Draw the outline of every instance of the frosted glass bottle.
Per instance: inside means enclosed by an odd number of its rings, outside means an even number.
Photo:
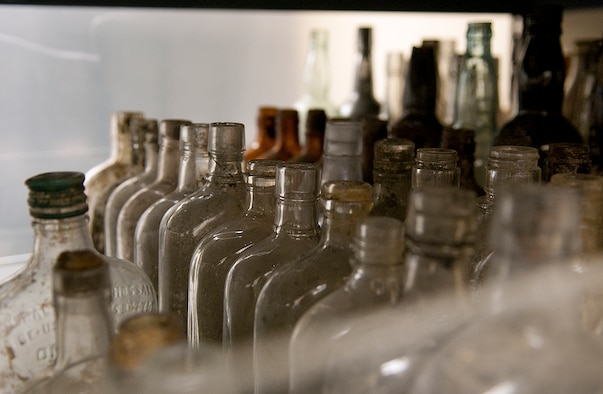
[[[117,221],[120,210],[130,197],[139,190],[153,182],[157,178],[158,156],[159,147],[158,144],[158,127],[156,119],[143,119],[143,124],[145,139],[145,168],[142,173],[126,180],[118,185],[108,198],[105,210],[105,254],[112,257],[116,257],[117,247]]]
[[[362,166],[362,154],[363,150],[362,141],[362,131],[361,122],[343,119],[331,119],[327,121],[325,133],[325,138],[323,150],[321,184],[331,180],[354,180],[363,181]]]
[[[69,250],[94,250],[88,227],[86,196],[83,189],[84,174],[76,172],[58,172],[40,174],[26,180],[29,191],[28,201],[34,234],[34,248],[29,261],[23,270],[0,286],[0,318],[3,344],[0,348],[0,382],[2,391],[17,391],[22,384],[53,363],[56,357],[55,336],[55,318],[52,304],[51,269],[57,258],[63,252]],[[148,278],[141,269],[129,262],[100,255],[109,264],[112,284],[112,300],[111,309],[116,323],[133,313],[155,310],[157,306],[155,292]]]
[[[375,156],[373,168],[373,198],[374,204],[370,212],[370,216],[385,216],[392,217],[405,221],[408,199],[411,187],[412,168],[415,160],[415,150],[414,143],[407,139],[387,138],[376,141],[375,148]]]
[[[134,263],[141,267],[150,278],[157,292],[158,290],[158,260],[159,238],[159,225],[165,213],[178,202],[201,187],[208,169],[207,140],[209,125],[205,124],[182,125],[180,132],[180,161],[177,188],[153,203],[141,215],[135,230],[134,241]]]
[[[288,344],[296,322],[314,304],[342,286],[347,280],[351,270],[350,262],[353,252],[350,247],[358,222],[367,216],[372,203],[372,189],[369,184],[357,181],[329,181],[322,186],[320,201],[322,206],[324,218],[321,239],[318,245],[310,251],[307,257],[299,259],[292,259],[274,270],[272,274],[260,291],[255,309],[254,328],[254,360],[256,392],[286,392],[289,386],[287,377],[288,365]],[[272,372],[276,370],[284,370],[284,374],[280,376]]]
[[[159,157],[157,177],[150,185],[144,187],[129,198],[123,206],[119,213],[117,223],[117,257],[134,262],[134,246],[136,226],[141,216],[150,205],[175,189],[177,185],[180,159],[179,149],[180,127],[191,123],[185,120],[161,120],[159,128]]]
[[[293,332],[289,351],[291,374],[290,393],[322,392],[322,376],[307,376],[306,371],[319,371],[326,366],[330,352],[334,350],[351,327],[352,317],[361,313],[365,313],[385,305],[397,303],[402,293],[403,285],[402,269],[403,229],[401,220],[387,217],[369,217],[360,222],[357,227],[353,243],[352,273],[344,286],[333,292],[315,304],[298,320]]]
[[[60,254],[52,271],[53,302],[56,313],[56,348],[57,358],[54,366],[35,380],[24,392],[28,394],[103,393],[102,386],[106,372],[106,357],[108,352],[110,339],[113,332],[112,318],[110,310],[111,294],[110,276],[108,266],[99,255],[91,251],[68,251]]]
[[[455,150],[442,148],[421,148],[416,150],[415,162],[412,168],[411,188],[416,189],[428,186],[438,186],[447,185],[460,187],[460,169],[457,165],[458,159],[458,155]]]
[[[210,123],[208,139],[209,165],[207,179],[203,187],[179,202],[167,211],[159,225],[159,285],[161,297],[160,311],[173,313],[178,316],[183,325],[187,325],[188,307],[188,288],[191,258],[196,247],[210,231],[240,215],[245,209],[246,192],[243,165],[243,157],[245,146],[245,132],[243,123]]]
[[[276,176],[276,188],[277,204],[272,234],[245,250],[237,259],[228,273],[225,284],[223,345],[230,355],[236,355],[241,348],[251,345],[253,336],[254,315],[257,298],[263,286],[274,271],[288,261],[306,254],[317,245],[320,239],[320,229],[318,223],[318,201],[320,177],[318,169],[312,164],[301,163],[278,165]],[[253,359],[250,355],[241,354],[237,357],[233,357],[234,367],[244,376],[248,374],[248,381],[252,381],[253,371]]]
[[[206,235],[197,246],[191,258],[189,287],[188,336],[190,346],[198,347],[201,342],[222,344],[224,293],[226,276],[239,255],[255,243],[272,234],[276,204],[275,187],[276,166],[283,161],[253,160],[247,163],[247,208],[241,215],[226,222]],[[160,303],[164,298],[160,291]]]
[[[103,236],[94,234],[102,234],[104,230],[104,221],[103,217],[106,203],[108,196],[107,192],[111,190],[117,183],[123,180],[127,177],[130,170],[132,155],[132,150],[130,126],[131,121],[136,118],[140,119],[144,116],[142,112],[129,112],[123,111],[113,113],[111,117],[110,136],[110,157],[86,171],[86,175],[85,186],[89,197],[90,215],[91,219],[89,223],[89,227],[96,247],[103,253],[104,244],[100,245]]]

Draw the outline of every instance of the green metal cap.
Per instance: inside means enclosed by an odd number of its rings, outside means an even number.
[[[25,183],[29,190],[28,202],[30,214],[32,217],[44,219],[58,219],[67,218],[83,214],[88,211],[88,206],[86,202],[86,197],[83,184],[85,176],[80,172],[50,172],[37,175],[26,180]]]

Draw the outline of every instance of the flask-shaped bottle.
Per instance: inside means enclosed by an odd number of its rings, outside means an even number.
[[[323,148],[325,135],[325,131],[327,119],[325,111],[321,109],[309,109],[305,119],[305,141],[303,146],[298,154],[287,161],[293,163],[317,163],[321,160],[323,153]]]
[[[343,104],[340,108],[340,115],[358,121],[366,117],[374,117],[379,115],[380,111],[380,104],[375,98],[373,92],[372,61],[372,27],[359,27],[358,34],[354,88],[350,101]]]
[[[159,225],[165,213],[179,201],[200,188],[205,177],[201,174],[206,174],[208,165],[207,142],[208,124],[191,124],[182,126],[180,130],[180,159],[178,181],[176,189],[162,197],[149,206],[141,215],[135,230],[134,243],[134,262],[146,272],[158,292],[158,260],[159,238]]]
[[[257,131],[256,138],[245,151],[244,156],[245,161],[247,161],[255,159],[265,152],[269,151],[274,146],[276,135],[276,122],[277,108],[269,106],[263,106],[259,108],[257,118]]]
[[[188,313],[188,288],[191,258],[196,247],[210,231],[241,214],[245,208],[246,193],[243,166],[243,157],[245,146],[245,136],[244,125],[239,123],[218,122],[210,124],[208,140],[209,165],[207,179],[202,188],[183,199],[166,212],[159,226],[159,272],[160,311],[173,313],[178,316],[183,325],[186,326]]]
[[[329,181],[323,185],[320,199],[324,218],[320,243],[305,258],[293,259],[274,270],[259,294],[255,310],[254,327],[254,363],[256,392],[269,392],[288,391],[288,344],[296,322],[310,307],[343,285],[351,272],[350,260],[352,256],[351,244],[356,226],[360,220],[367,216],[372,203],[371,188],[369,184],[357,181]],[[284,371],[283,375],[273,374],[278,370]]]
[[[415,162],[412,168],[411,181],[411,189],[418,189],[427,186],[436,186],[447,185],[459,187],[461,170],[458,166],[458,155],[455,150],[442,148],[422,148],[416,150]]]
[[[134,247],[136,227],[141,216],[150,205],[175,189],[177,185],[180,159],[179,149],[180,129],[182,125],[189,125],[190,121],[180,120],[162,120],[160,124],[159,159],[157,177],[154,182],[138,191],[127,200],[119,213],[117,223],[117,257],[134,262]]]
[[[116,257],[117,253],[117,221],[120,210],[130,197],[142,188],[151,184],[157,178],[158,156],[159,147],[158,142],[158,128],[156,119],[141,119],[134,122],[141,123],[140,127],[144,129],[145,164],[143,172],[120,183],[113,191],[108,198],[105,210],[105,254],[112,257]]]
[[[95,250],[88,227],[87,204],[83,186],[84,174],[76,172],[41,173],[25,181],[29,191],[28,201],[34,232],[34,248],[29,261],[23,270],[0,286],[0,316],[2,331],[3,345],[0,349],[0,382],[2,391],[17,392],[23,383],[53,363],[56,357],[55,336],[55,318],[52,303],[51,272],[53,264],[62,252],[70,250]],[[116,323],[133,313],[144,311],[155,310],[157,306],[155,292],[146,274],[132,263],[98,254],[103,259],[109,264],[111,279],[112,304],[111,309]],[[30,338],[27,333],[37,333]]]
[[[276,166],[283,161],[253,160],[247,163],[247,208],[241,215],[226,222],[206,235],[197,246],[191,258],[189,287],[188,334],[189,344],[197,348],[201,342],[222,344],[224,296],[226,276],[239,255],[255,243],[269,236],[273,232],[274,212],[276,207],[275,184]],[[160,291],[160,304],[163,297]]]
[[[100,252],[104,252],[104,218],[105,206],[110,193],[116,185],[127,177],[130,171],[133,152],[130,123],[134,119],[141,119],[144,115],[140,112],[124,112],[115,112],[111,118],[110,138],[111,138],[110,157],[87,171],[85,185],[89,197],[90,217],[89,227],[95,246]]]
[[[327,121],[322,162],[322,166],[321,185],[330,180],[354,180],[363,181],[362,166],[362,154],[363,150],[362,141],[362,125],[360,121],[347,120],[338,118]]]
[[[285,161],[299,154],[301,147],[299,141],[299,123],[298,112],[293,109],[278,109],[276,117],[276,133],[275,142],[271,149],[261,154],[257,157],[258,159],[279,160]]]

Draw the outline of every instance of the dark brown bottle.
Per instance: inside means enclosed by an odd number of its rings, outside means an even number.
[[[473,191],[479,196],[484,195],[484,190],[477,184],[474,172],[474,157],[476,144],[475,143],[475,131],[471,129],[449,127],[445,127],[442,134],[441,145],[442,148],[457,150],[458,158],[458,166],[461,172],[460,179],[460,187]]]
[[[325,111],[322,109],[309,109],[306,116],[305,133],[305,143],[298,155],[294,156],[288,162],[301,163],[299,162],[314,163],[319,162],[322,157],[324,139],[327,117]]]
[[[426,148],[436,148],[440,146],[442,126],[435,113],[437,92],[437,71],[433,46],[413,47],[407,72],[403,100],[403,113],[402,118],[393,124],[389,132],[389,136],[395,138],[406,138],[414,142],[417,149]]]
[[[255,159],[260,155],[272,148],[275,142],[275,133],[277,108],[273,107],[265,106],[259,108],[257,120],[257,131],[256,140],[246,149],[244,157],[245,161]]]
[[[598,52],[595,63],[596,74],[595,83],[591,95],[589,129],[588,143],[591,151],[591,157],[596,173],[603,174],[603,40],[600,40],[598,46]]]
[[[259,155],[256,159],[282,160],[286,161],[295,156],[302,150],[299,141],[299,135],[298,126],[299,120],[297,110],[286,108],[288,109],[278,109],[276,117],[276,132],[275,143],[271,149]]]
[[[516,75],[518,86],[518,101],[519,109],[517,115],[509,122],[502,127],[495,141],[495,145],[521,145],[534,147],[540,150],[540,165],[549,148],[549,144],[557,142],[579,143],[583,141],[578,131],[562,114],[562,107],[564,95],[565,63],[560,41],[561,30],[562,8],[555,6],[542,6],[524,15],[524,46]]]
[[[551,143],[549,151],[543,162],[542,171],[542,181],[549,182],[552,176],[558,173],[578,173],[587,174],[591,172],[591,167],[590,150],[588,145],[583,143]]]
[[[362,164],[363,181],[372,184],[373,182],[373,167],[375,155],[375,143],[379,140],[386,138],[388,133],[387,126],[387,121],[380,119],[375,116],[365,118],[361,121],[362,135],[363,141]]]

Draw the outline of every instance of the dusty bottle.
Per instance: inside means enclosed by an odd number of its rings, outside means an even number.
[[[542,180],[548,183],[553,175],[559,173],[578,173],[587,174],[591,172],[591,167],[590,150],[588,145],[584,143],[551,143],[549,151],[543,162],[542,171]]]
[[[374,204],[370,212],[370,216],[384,216],[393,217],[405,221],[408,199],[411,187],[412,168],[415,160],[415,152],[414,145],[411,141],[406,139],[386,138],[378,141],[375,145],[375,158],[373,168],[373,198]]]
[[[88,228],[86,196],[83,188],[84,174],[76,172],[57,172],[40,174],[26,180],[29,191],[28,201],[34,234],[34,248],[27,266],[10,280],[0,285],[0,315],[4,346],[0,347],[0,382],[3,391],[13,392],[18,390],[23,383],[53,363],[56,357],[55,336],[55,318],[52,304],[51,269],[61,252],[71,250],[95,251]],[[155,292],[148,278],[141,269],[129,262],[97,254],[110,265],[112,296],[111,311],[116,324],[132,313],[155,310],[157,306]],[[36,336],[26,341],[22,340],[30,332],[37,332]]]
[[[261,154],[257,157],[258,159],[279,160],[285,161],[299,154],[301,147],[299,141],[299,122],[297,110],[292,109],[278,109],[276,117],[276,133],[275,142],[271,149]]]
[[[110,157],[106,160],[90,169],[86,173],[85,185],[89,199],[90,215],[89,229],[93,237],[94,245],[100,252],[104,252],[104,218],[105,206],[111,190],[129,175],[131,165],[133,149],[131,141],[131,131],[130,124],[133,119],[141,119],[144,115],[140,112],[117,112],[112,115],[110,135],[111,139]]]
[[[110,275],[107,263],[97,254],[90,251],[68,251],[60,254],[52,271],[53,301],[56,313],[56,348],[57,358],[54,366],[24,391],[29,394],[64,393],[82,392],[102,394],[102,385],[106,372],[106,358],[113,329],[111,311],[110,313],[111,293]]]
[[[245,208],[246,193],[243,166],[243,157],[245,146],[245,136],[244,125],[237,123],[218,123],[210,123],[208,139],[209,169],[206,182],[202,188],[183,199],[167,211],[159,225],[159,277],[160,311],[174,313],[186,327],[187,321],[188,285],[192,254],[199,243],[210,231],[241,214]]]
[[[192,256],[190,265],[188,325],[188,339],[191,346],[198,347],[201,342],[209,342],[222,343],[224,292],[226,276],[239,255],[255,243],[269,236],[273,232],[274,212],[276,207],[275,182],[276,166],[283,161],[253,160],[247,163],[247,209],[239,216],[219,226],[204,237],[197,246]],[[163,299],[160,291],[160,300]]]
[[[182,126],[180,130],[180,158],[178,182],[175,190],[162,197],[149,206],[141,215],[135,230],[134,243],[134,263],[141,267],[150,278],[157,292],[158,290],[158,260],[159,238],[159,225],[165,213],[179,201],[200,188],[205,179],[203,174],[207,173],[208,164],[207,145],[208,124],[191,124]]]
[[[254,327],[254,363],[256,392],[264,392],[287,391],[289,386],[287,377],[288,365],[288,344],[296,322],[310,307],[343,285],[351,272],[350,260],[353,252],[350,247],[356,226],[360,220],[367,216],[372,203],[371,187],[367,183],[356,181],[329,181],[323,185],[320,199],[324,216],[321,239],[318,245],[304,258],[291,260],[276,268],[260,292],[255,310]],[[284,370],[284,374],[280,376],[272,372],[276,370]],[[279,348],[279,344],[285,345]]]
[[[134,246],[136,226],[141,216],[147,208],[162,197],[174,190],[177,186],[179,166],[179,143],[181,126],[191,124],[187,120],[164,120],[160,122],[159,138],[159,157],[157,177],[154,182],[138,191],[126,201],[119,213],[117,223],[117,257],[134,262]]]
[[[459,158],[458,165],[460,169],[460,187],[473,191],[480,196],[484,194],[483,188],[479,186],[474,175],[475,151],[475,132],[471,129],[457,129],[453,127],[445,127],[442,134],[441,148],[456,150]]]
[[[427,186],[436,186],[447,185],[459,187],[461,170],[457,165],[458,160],[458,156],[457,152],[451,149],[439,148],[422,148],[416,150],[415,162],[412,168],[411,188],[416,189]]]
[[[268,106],[259,107],[257,119],[257,129],[256,140],[252,142],[250,146],[245,150],[244,157],[245,161],[247,161],[255,159],[265,152],[269,151],[274,146],[276,135],[276,122],[277,108]]]
[[[225,284],[223,345],[230,355],[235,355],[242,348],[250,345],[253,338],[254,315],[257,298],[263,286],[274,271],[288,261],[306,254],[319,243],[320,229],[318,223],[318,201],[320,177],[318,169],[312,164],[301,163],[278,165],[276,176],[276,189],[277,203],[272,234],[245,250],[237,259],[228,273]],[[253,360],[251,356],[240,356],[231,359],[242,375],[249,374],[248,380],[252,382],[253,370]]]
[[[327,118],[324,110],[320,109],[311,109],[308,110],[305,122],[305,142],[299,153],[295,156],[288,160],[288,162],[295,163],[305,162],[306,163],[316,163],[321,160],[323,152],[323,148]]]
[[[330,180],[354,180],[363,181],[362,166],[362,154],[363,150],[362,141],[362,125],[360,121],[355,121],[337,118],[328,120],[326,125],[325,138],[322,161],[321,185]]]
[[[396,138],[406,138],[415,143],[416,148],[435,148],[440,146],[442,126],[436,115],[437,75],[435,55],[433,46],[413,47],[407,71],[403,99],[403,112],[402,117],[391,125],[388,136]]]
[[[145,167],[143,172],[138,175],[124,181],[118,185],[108,198],[105,210],[105,254],[112,257],[116,257],[117,249],[117,221],[120,210],[131,196],[144,187],[151,184],[157,178],[158,156],[159,147],[158,144],[158,128],[156,119],[142,119],[137,122],[142,123],[140,127],[144,129],[145,163]]]

